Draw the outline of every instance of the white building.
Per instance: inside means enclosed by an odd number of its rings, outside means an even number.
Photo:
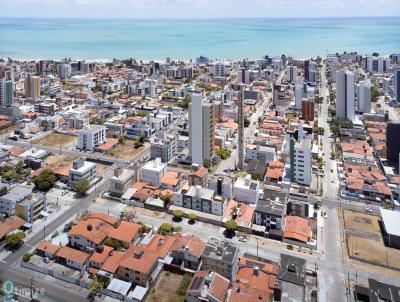
[[[121,78],[117,78],[112,82],[103,84],[102,87],[102,91],[105,93],[114,93],[122,90],[126,88],[127,84],[127,82],[125,79]]]
[[[297,82],[297,74],[298,76],[297,66],[294,66],[290,65],[286,67],[286,77],[285,75],[286,82]]]
[[[245,160],[247,161],[256,160],[260,159],[267,163],[274,160],[276,152],[275,153],[275,148],[266,146],[256,145],[247,145],[246,149],[246,153]]]
[[[295,107],[296,109],[301,110],[302,108],[303,90],[303,84],[297,83],[294,88],[295,100]]]
[[[216,192],[217,195],[225,196],[228,200],[232,199],[233,195],[233,180],[229,177],[220,175],[218,176],[216,175],[212,177],[212,178],[209,182],[209,183],[208,187]]]
[[[214,142],[215,126],[213,104],[209,103],[203,102],[203,98],[202,93],[195,92],[197,93],[192,93],[191,102],[189,105],[189,140],[190,154],[192,159],[192,163],[201,165],[205,162],[209,162],[213,156],[214,148]]]
[[[86,179],[90,182],[89,183],[93,181],[95,179],[96,175],[96,164],[92,162],[87,161],[82,158],[78,159],[73,162],[73,166],[69,171],[69,186],[74,187],[76,183],[82,179]]]
[[[357,87],[357,89],[358,111],[364,113],[370,113],[371,111],[371,83],[368,81],[360,81]]]
[[[371,72],[382,73],[387,72],[387,71],[390,67],[390,62],[389,58],[385,58],[382,56],[374,57],[376,56],[369,56],[365,58],[364,66],[367,71]]]
[[[292,181],[300,184],[309,185],[311,184],[312,174],[312,144],[311,139],[308,137],[297,142],[293,139],[291,139],[290,144],[290,150],[291,154],[290,158],[291,176]]]
[[[160,158],[157,158],[152,161],[147,162],[143,167],[142,166],[141,173],[142,181],[151,185],[158,186],[160,185],[160,181],[163,175],[165,174],[167,165],[166,163],[162,163]]]
[[[225,210],[227,205],[227,198],[221,195],[217,195],[213,189],[204,188],[199,185],[196,186],[191,186],[187,191],[183,190],[179,192],[174,193],[174,205],[194,210],[212,214],[218,216],[222,216]]]
[[[222,77],[229,76],[232,68],[231,63],[225,62],[217,61],[209,64],[209,72],[212,76],[217,77]]]
[[[81,129],[77,132],[78,136],[78,143],[77,148],[81,150],[93,151],[96,147],[107,142],[106,133],[106,127],[102,125],[90,125],[89,127]]]
[[[355,77],[354,73],[348,70],[343,69],[336,72],[336,116],[340,118],[346,118],[350,120],[354,120],[355,108]]]
[[[114,169],[114,175],[111,177],[110,182],[110,194],[114,196],[120,197],[127,191],[131,184],[135,175],[135,174],[134,170],[125,169],[121,166],[120,166]]]
[[[72,72],[71,65],[69,64],[60,64],[56,66],[58,67],[57,68],[58,74],[61,79],[69,79],[71,75],[71,70]]]
[[[244,177],[241,177],[237,178],[236,182],[234,183],[233,190],[234,199],[237,201],[249,204],[257,204],[257,203],[259,199],[259,194],[260,182],[257,180],[252,180],[250,174],[248,174]]]

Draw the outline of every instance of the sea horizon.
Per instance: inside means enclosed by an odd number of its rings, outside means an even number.
[[[400,52],[400,37],[397,33],[400,26],[400,16],[356,16],[352,17],[283,17],[203,18],[139,18],[126,19],[104,18],[70,18],[34,17],[30,18],[12,17],[3,17],[0,21],[0,57],[27,60],[49,59],[56,60],[66,58],[109,61],[114,58],[123,59],[132,58],[146,60],[163,60],[167,57],[174,59],[189,60],[201,55],[214,59],[242,59],[247,58],[256,59],[266,55],[273,56],[284,54],[299,58],[324,56],[328,53],[335,53],[344,51],[365,54],[376,52],[387,55]]]

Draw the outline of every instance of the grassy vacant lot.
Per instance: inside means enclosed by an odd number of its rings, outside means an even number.
[[[354,234],[347,234],[347,240],[349,255],[362,261],[372,262],[377,265],[384,265],[396,268],[400,268],[400,250],[391,248],[385,246],[383,241],[381,237],[367,237],[361,236]]]
[[[73,146],[76,142],[77,141],[77,137],[75,136],[67,135],[56,133],[52,133],[40,138],[33,141],[31,142],[34,144],[38,144],[46,146],[57,147],[69,147]]]
[[[134,145],[135,145],[135,141],[133,140],[126,140],[122,143],[118,144],[115,148],[105,154],[107,156],[113,157],[121,160],[125,160],[129,161],[131,160],[138,154],[142,151],[144,147],[141,147],[136,149]]]
[[[146,302],[169,302],[178,301],[179,298],[177,292],[178,288],[183,276],[164,271],[157,284],[153,290],[146,300]]]
[[[379,235],[381,234],[377,216],[365,214],[360,212],[350,211],[345,210],[343,212],[345,224],[345,229]]]
[[[54,166],[63,166],[66,164],[67,164],[76,159],[76,157],[71,157],[63,155],[56,154],[52,154],[45,158],[47,159],[45,160],[46,164]]]
[[[398,268],[400,267],[400,250],[391,248],[385,246],[381,233],[379,223],[378,224],[379,218],[376,216],[358,212],[344,210],[343,214],[346,233],[346,239],[348,252],[349,256],[355,259],[377,265],[383,265]]]

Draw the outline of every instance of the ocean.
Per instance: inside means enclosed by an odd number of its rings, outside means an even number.
[[[167,57],[174,59],[193,59],[200,55],[212,58],[228,59],[259,58],[265,55],[276,56],[284,53],[298,58],[324,56],[328,53],[357,51],[362,54],[376,52],[383,54],[400,53],[400,17],[366,17],[361,18],[281,19],[220,19],[163,20],[130,20],[46,19],[42,18],[28,19],[6,18],[0,19],[0,57],[9,57],[21,59],[61,59],[66,57],[76,59],[110,59],[114,58],[163,59]]]

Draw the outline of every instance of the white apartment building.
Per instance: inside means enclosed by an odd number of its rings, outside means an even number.
[[[61,80],[62,79],[69,79],[71,75],[72,69],[70,64],[58,64],[57,67],[58,74]]]
[[[73,162],[73,166],[69,171],[69,186],[74,187],[76,183],[82,179],[86,179],[90,182],[89,183],[93,181],[95,179],[96,175],[96,164],[92,162],[87,161],[82,158],[78,159]]]
[[[154,186],[158,186],[160,185],[160,181],[163,176],[166,172],[167,163],[162,163],[160,158],[157,158],[152,161],[147,162],[142,168],[141,171],[141,175],[142,181],[149,184]]]
[[[209,64],[209,72],[212,76],[217,77],[224,77],[229,76],[232,68],[232,66],[230,62],[225,62],[217,61]]]
[[[209,103],[203,102],[203,98],[202,93],[194,92],[191,98],[192,101],[189,105],[189,140],[190,154],[192,159],[192,163],[201,165],[205,162],[209,162],[213,156],[214,148],[215,123],[214,118],[213,104]]]
[[[312,177],[312,142],[310,138],[305,138],[297,142],[293,139],[291,139],[290,144],[290,158],[291,176],[291,180],[294,182],[305,185],[310,185]]]
[[[174,193],[174,205],[194,210],[212,214],[218,216],[222,216],[225,210],[227,205],[227,198],[221,195],[216,195],[214,190],[202,187],[198,185],[196,186],[191,186],[187,191],[183,190],[179,192]]]
[[[239,177],[235,182],[233,187],[233,191],[234,199],[237,201],[242,202],[248,204],[257,204],[257,203],[259,199],[259,194],[260,182],[257,180],[252,180],[250,174],[248,174],[244,177]]]
[[[83,150],[92,151],[98,146],[102,144],[106,143],[107,139],[106,134],[106,127],[102,125],[90,125],[89,127],[81,129],[77,132],[78,136],[78,143],[77,147],[79,150]]]
[[[294,66],[290,65],[286,67],[286,73],[285,78],[286,82],[297,82],[298,73],[297,68],[297,66]]]
[[[232,178],[226,176],[218,175],[214,175],[211,180],[210,180],[208,185],[209,189],[210,189],[214,190],[217,195],[225,196],[228,200],[232,199],[233,195],[233,182]]]
[[[117,78],[112,82],[103,84],[102,87],[102,91],[105,93],[112,93],[120,91],[126,88],[127,84],[127,82],[125,79],[121,78]]]
[[[350,120],[354,120],[355,110],[355,77],[354,73],[348,70],[343,69],[336,72],[336,116],[340,118],[346,118]]]
[[[357,86],[357,93],[358,107],[358,111],[364,113],[370,113],[371,111],[371,84],[369,80],[365,81],[360,81],[358,85]]]
[[[367,71],[371,72],[382,73],[387,72],[387,71],[390,67],[390,62],[389,58],[385,58],[382,56],[375,57],[373,56],[369,56],[365,58],[364,66]]]
[[[295,104],[295,108],[299,110],[303,109],[302,108],[303,92],[303,84],[298,83],[294,86]]]
[[[118,197],[121,197],[129,188],[132,182],[135,175],[135,171],[133,170],[125,169],[121,166],[115,168],[114,173],[110,180],[110,195]]]
[[[259,159],[262,160],[266,163],[267,163],[274,160],[276,152],[275,153],[275,148],[267,146],[255,145],[247,145],[246,150],[246,154],[245,159],[246,161],[257,160]]]

